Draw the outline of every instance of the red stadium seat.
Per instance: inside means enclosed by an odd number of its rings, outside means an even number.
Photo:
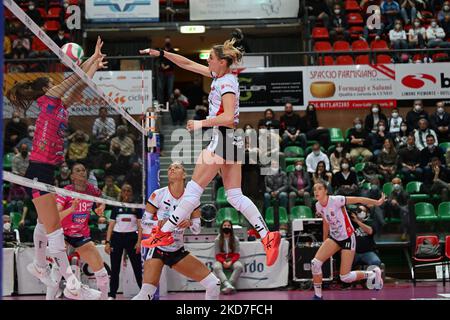
[[[412,279],[415,287],[416,283],[416,273],[415,271],[417,267],[421,267],[420,263],[417,266],[417,262],[422,263],[427,263],[423,266],[429,265],[433,263],[440,264],[444,267],[443,256],[440,251],[436,257],[430,257],[426,258],[417,256],[417,250],[419,246],[423,244],[427,241],[427,243],[435,246],[440,244],[438,236],[434,235],[425,235],[423,236],[417,236],[415,246],[413,258],[412,263],[413,261],[412,268]],[[443,282],[445,285],[445,274],[443,277]]]
[[[354,63],[353,58],[349,55],[345,55],[341,56],[338,56],[336,59],[336,65],[353,65]]]
[[[364,23],[364,21],[360,13],[349,13],[347,16],[347,20],[349,25],[363,25]]]
[[[450,259],[450,237],[448,234],[445,239],[445,256],[446,256],[449,261]]]
[[[62,8],[61,3],[60,1],[50,1],[49,4],[49,8],[56,7]]]
[[[443,62],[448,61],[449,57],[447,53],[437,53],[432,55],[432,60],[435,62]]]
[[[390,56],[388,55],[382,54],[380,54],[376,56],[376,63],[379,64],[388,64],[392,63],[392,60]]]
[[[362,51],[369,50],[369,47],[366,41],[362,40],[357,40],[352,43],[352,50],[355,51]]]
[[[352,39],[357,39],[362,35],[363,31],[363,27],[361,26],[351,26],[349,29],[350,35]]]
[[[54,19],[59,19],[60,11],[61,13],[62,8],[58,7],[51,7],[48,11],[47,18]]]
[[[334,65],[334,61],[332,56],[326,56],[322,57],[322,56],[318,58],[317,63],[319,65]]]
[[[6,20],[12,20],[17,19],[15,15],[12,12],[5,8],[4,12],[4,16]]]
[[[370,60],[369,55],[360,55],[356,57],[355,62],[357,64],[370,64]]]
[[[45,26],[47,31],[58,31],[60,28],[60,23],[58,21],[54,20],[49,20],[45,22],[44,25]]]
[[[41,17],[45,19],[47,15],[46,11],[44,10],[46,9],[41,8],[37,8],[37,9],[39,12],[41,16]]]
[[[79,0],[69,0],[69,4],[72,5],[78,5],[79,4]]]
[[[361,8],[357,2],[358,1],[352,0],[346,0],[345,3],[344,7],[347,12],[360,12],[361,10]]]
[[[314,27],[312,31],[312,37],[314,40],[327,39],[329,38],[329,34],[327,28],[319,27]]]
[[[370,45],[372,50],[389,50],[389,48],[385,40],[381,40],[382,39],[378,40],[373,40]]]
[[[350,45],[347,41],[343,41],[339,40],[340,41],[335,41],[333,45],[333,50],[336,51],[351,51]]]
[[[314,51],[322,52],[325,51],[332,51],[332,47],[330,43],[326,41],[319,41],[314,43]]]

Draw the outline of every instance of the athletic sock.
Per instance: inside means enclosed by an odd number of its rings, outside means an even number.
[[[107,271],[103,266],[103,268],[95,272],[94,272],[96,280],[98,290],[101,291],[101,299],[106,301],[108,294],[109,277]]]
[[[48,264],[46,259],[47,239],[47,235],[44,224],[38,223],[37,224],[34,230],[33,237],[34,246],[35,250],[35,254],[34,261],[35,265],[42,269],[45,268]]]
[[[157,289],[157,287],[151,284],[143,283],[140,291],[138,294],[138,295],[144,297],[149,299],[147,300],[152,300],[155,293]]]
[[[205,296],[205,300],[217,300],[219,299],[220,291],[220,281],[213,273],[209,273],[204,279],[200,281],[200,283],[206,290]]]
[[[322,284],[320,283],[318,284],[314,283],[314,291],[316,296],[321,298],[322,296]]]

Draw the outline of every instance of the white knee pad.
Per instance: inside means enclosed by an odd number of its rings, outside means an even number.
[[[340,279],[342,282],[349,283],[354,282],[356,279],[356,272],[352,271],[344,275],[340,275]]]
[[[209,273],[209,275],[202,280],[201,279],[200,283],[206,290],[205,299],[208,300],[217,300],[219,299],[220,291],[220,281],[213,273]]]
[[[171,224],[175,226],[183,220],[188,218],[194,210],[200,206],[200,198],[204,190],[201,186],[196,183],[196,182],[192,180],[187,183],[185,191],[182,200],[179,204],[177,210],[170,216],[169,221]]]
[[[241,212],[245,211],[252,203],[250,199],[247,197],[243,195],[241,188],[233,188],[235,189],[230,189],[226,191],[227,197],[227,201],[237,210]]]
[[[53,255],[54,254],[60,252],[65,252],[66,249],[64,236],[62,228],[59,229],[49,234],[48,235],[48,245],[49,253]]]
[[[311,261],[311,270],[313,275],[321,275],[322,273],[322,268],[323,262],[315,258]]]
[[[47,238],[47,233],[44,225],[40,223],[37,223],[35,228],[34,231],[34,235],[39,237],[43,237]]]

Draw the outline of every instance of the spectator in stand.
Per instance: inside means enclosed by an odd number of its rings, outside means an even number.
[[[387,218],[391,218],[395,216],[400,217],[401,221],[401,229],[402,233],[401,238],[402,241],[406,240],[409,233],[410,223],[409,199],[409,195],[403,188],[401,178],[396,177],[391,180],[393,186],[393,190],[385,203],[384,208],[384,212]]]
[[[207,96],[203,96],[201,104],[195,106],[195,114],[193,119],[196,120],[205,120],[208,115],[208,111],[209,105]]]
[[[305,205],[309,207],[312,205],[310,192],[311,190],[311,184],[309,174],[305,171],[304,160],[299,160],[295,162],[295,171],[289,173],[289,178],[288,176],[289,184],[289,212],[291,212],[292,207],[294,207],[297,198],[302,198]]]
[[[389,36],[391,47],[392,49],[397,50],[404,50],[408,49],[408,44],[405,30],[403,28],[401,20],[397,20],[396,19],[395,24],[393,29],[389,31]],[[394,55],[394,59],[397,63],[402,61],[401,58],[402,52],[396,52]]]
[[[52,53],[46,44],[43,43],[38,37],[34,36],[33,35],[31,48],[31,52],[29,55],[30,58],[37,58],[42,57],[46,58],[52,56]],[[46,30],[45,26],[41,26],[41,30],[46,34]]]
[[[430,116],[430,124],[432,129],[436,132],[438,139],[439,143],[445,142],[450,140],[450,115],[446,112],[444,108],[445,106],[443,101],[441,101],[436,103],[436,112]]]
[[[432,48],[438,47],[443,48],[448,48],[450,47],[450,43],[445,40],[446,35],[444,31],[439,25],[436,19],[432,19],[430,25],[427,30],[426,32],[428,43],[427,42],[427,47]]]
[[[122,180],[127,173],[129,169],[130,161],[130,157],[122,155],[120,145],[112,142],[111,147],[110,153],[111,157],[104,159],[105,163],[105,171],[107,175],[112,175],[120,179],[117,180]]]
[[[29,150],[27,145],[26,144],[22,144],[21,146],[20,144],[20,152],[15,155],[12,160],[12,173],[17,175],[24,176],[29,165]]]
[[[28,11],[27,9],[26,13],[39,27],[43,26],[44,22],[44,18],[43,18],[41,13],[36,7],[36,6],[35,2],[31,1],[30,0],[28,7]]]
[[[422,118],[424,118],[428,120],[428,113],[423,109],[423,105],[422,100],[415,100],[414,103],[413,109],[408,112],[406,117],[406,121],[408,126],[408,132],[412,132],[413,130],[418,128],[418,121]]]
[[[131,157],[134,153],[134,142],[131,138],[127,136],[127,129],[125,126],[121,125],[117,127],[117,136],[112,139],[111,138],[111,143],[110,152],[113,152],[112,145],[114,144],[119,146],[121,150],[120,154],[126,157]]]
[[[373,156],[372,152],[368,149],[370,146],[370,140],[367,131],[363,129],[362,121],[358,116],[353,122],[354,126],[349,132],[348,136],[350,141],[350,155],[353,163],[356,163],[356,161],[359,156],[363,156],[366,163]]]
[[[142,176],[142,168],[140,163],[138,162],[133,162],[131,166],[131,169],[126,176],[124,182],[132,186],[133,190],[133,195],[137,202],[142,200],[142,189],[143,185]]]
[[[420,160],[421,152],[417,148],[415,144],[415,140],[414,135],[409,135],[407,141],[407,145],[398,150],[399,156],[399,163],[401,167],[401,172],[404,177],[404,182],[407,183],[414,180],[422,180],[423,170],[420,166]]]
[[[61,188],[63,188],[72,183],[70,177],[71,171],[67,163],[64,163],[61,165],[60,172],[56,177],[55,180],[55,186]]]
[[[285,103],[285,113],[281,116],[280,121],[281,132],[282,138],[282,147],[283,149],[287,146],[292,144],[299,145],[304,149],[305,149],[307,145],[307,141],[306,134],[302,130],[306,127],[303,123],[302,125],[303,119],[300,118],[298,114],[294,113],[292,103]]]
[[[109,175],[105,177],[105,186],[103,187],[102,194],[103,197],[108,198],[112,200],[117,200],[121,190],[119,186],[115,183],[114,178],[113,176]]]
[[[312,151],[306,158],[306,160],[307,172],[313,174],[316,170],[317,166],[319,162],[324,162],[326,166],[326,170],[330,172],[330,162],[328,157],[325,153],[321,151],[319,143],[315,143],[312,147]]]
[[[408,132],[408,126],[406,122],[404,121],[403,121],[400,126],[400,130],[399,134],[394,137],[394,141],[396,146],[396,149],[399,149],[406,146],[407,144],[407,140],[409,135],[412,134],[413,136],[413,134]]]
[[[306,113],[304,118],[306,123],[307,128],[306,133],[308,140],[318,140],[321,146],[327,149],[330,145],[330,140],[329,129],[319,126],[316,109],[314,104],[309,103],[306,109]]]
[[[65,36],[65,32],[64,29],[59,29],[57,34],[53,39],[53,40],[60,48],[64,45],[69,42],[69,39]]]
[[[427,148],[427,136],[431,134],[434,138],[434,145],[438,147],[438,143],[437,136],[433,129],[430,129],[428,124],[428,120],[426,119],[420,119],[419,122],[419,128],[415,130],[414,136],[415,135],[416,146],[421,152],[426,146]]]
[[[449,169],[442,165],[441,160],[436,157],[432,159],[431,164],[425,171],[424,175],[424,179],[422,187],[424,192],[428,194],[436,194],[440,196],[439,202],[444,202],[449,201],[450,183],[450,174]]]
[[[326,169],[326,166],[324,161],[320,161],[317,165],[317,167],[315,171],[312,175],[312,179],[313,185],[317,183],[323,182],[326,184],[327,188],[329,194],[333,194],[332,183],[333,174]]]
[[[420,155],[421,167],[424,168],[425,172],[431,168],[431,163],[433,158],[438,158],[440,161],[445,163],[444,154],[443,150],[435,144],[435,137],[431,134],[427,135],[426,140],[427,146],[420,151]]]
[[[366,131],[370,134],[371,133],[376,133],[378,130],[378,123],[381,119],[382,120],[386,123],[387,123],[387,117],[381,111],[380,105],[377,103],[373,103],[371,107],[371,111],[365,118],[364,126]]]
[[[306,12],[308,17],[308,21],[311,29],[309,33],[310,35],[312,29],[316,26],[317,20],[322,20],[324,26],[327,26],[329,23],[329,19],[331,15],[329,8],[325,2],[324,0],[306,0],[305,2]]]
[[[378,123],[376,132],[370,136],[371,140],[371,149],[373,153],[374,156],[378,156],[383,148],[384,142],[385,144],[385,139],[390,137],[388,130],[387,132],[386,124],[384,120],[380,120]]]
[[[68,151],[68,159],[69,165],[76,162],[81,163],[85,165],[88,154],[89,149],[89,145],[87,141],[90,137],[81,130],[77,130],[76,132],[69,137],[70,143]]]
[[[225,294],[234,293],[236,290],[236,284],[239,277],[244,270],[244,266],[240,260],[240,242],[238,237],[234,235],[233,226],[231,220],[225,220],[221,223],[219,234],[214,241],[215,251],[215,256],[216,260],[213,266],[213,272],[219,279],[223,287],[221,292]],[[224,272],[224,269],[228,270],[232,270],[231,276],[228,279]]]
[[[341,163],[341,170],[333,175],[332,182],[332,186],[335,191],[335,195],[352,196],[359,196],[358,179],[356,173],[350,169],[350,163],[348,159],[344,158]]]
[[[415,1],[411,0],[403,0],[400,2],[401,6],[401,10],[400,12],[403,19],[405,25],[408,25],[411,21],[415,20],[417,15],[417,11],[415,5]]]
[[[30,49],[31,45],[29,39],[23,35],[23,31],[20,31],[18,38],[13,41],[13,45],[11,54],[11,58],[15,60],[20,60],[14,63],[10,63],[7,65],[8,69],[8,72],[12,73],[25,72],[29,66],[25,63],[19,61],[22,59],[26,59],[30,53]]]
[[[266,109],[264,112],[264,118],[259,120],[258,125],[258,127],[261,127],[263,124],[268,130],[273,129],[280,129],[280,123],[279,121],[275,119],[275,115],[272,109]]]
[[[369,35],[375,33],[375,40],[379,40],[383,34],[385,29],[385,24],[381,21],[383,21],[380,10],[378,9],[372,14],[371,12],[370,16],[374,18],[372,21],[379,23],[379,26],[374,25],[366,24],[363,29],[363,36],[360,37],[361,40],[366,40],[364,41],[369,42]],[[367,10],[363,11],[367,13]],[[366,21],[368,21],[367,18]]]
[[[348,29],[348,22],[344,12],[339,4],[335,4],[328,27],[330,38],[334,43],[340,37],[347,41],[350,41],[350,33]]]
[[[445,1],[443,5],[441,10],[440,10],[437,15],[437,19],[441,24],[444,20],[446,15],[450,14],[450,3],[449,1]]]
[[[104,244],[106,239],[108,226],[108,222],[105,216],[99,216],[97,220],[97,223],[94,228],[91,229],[91,237],[93,241],[97,244]],[[95,219],[96,215],[93,216],[95,216],[93,220]],[[91,217],[93,217],[92,214]]]
[[[203,91],[202,86],[201,78],[195,78],[192,83],[191,83],[184,89],[185,95],[188,99],[190,103],[190,105],[194,106],[201,105],[205,96],[205,92]]]
[[[6,124],[5,129],[4,152],[6,153],[14,151],[14,148],[20,140],[22,140],[26,135],[28,126],[24,119],[20,117],[19,112],[13,112],[11,120]]]
[[[264,179],[266,189],[264,195],[264,208],[266,209],[270,206],[272,198],[279,201],[279,205],[287,209],[288,201],[288,197],[287,193],[289,186],[287,174],[281,170],[279,163],[277,161],[273,161],[271,165],[272,171],[270,175],[266,175]]]
[[[400,11],[400,6],[397,1],[389,0],[385,0],[381,5],[381,13],[384,18],[386,22],[386,30],[390,30],[394,27],[395,21],[399,17]]]
[[[391,112],[391,117],[388,119],[387,126],[389,129],[388,134],[393,138],[397,137],[400,133],[401,129],[401,123],[403,122],[403,118],[399,115],[399,112],[397,108],[393,108]]]
[[[11,214],[13,212],[18,212],[22,214],[22,215],[26,215],[26,211],[28,211],[28,209],[25,205],[25,201],[27,200],[28,196],[24,187],[20,185],[13,183],[11,183],[8,194],[7,199],[7,203],[6,210],[7,214]]]
[[[174,90],[173,85],[174,87],[174,70],[175,64],[169,60],[163,57],[160,58],[158,79],[157,88],[157,96],[159,103],[165,104],[169,99]],[[175,53],[171,42],[171,38],[168,36],[166,36],[163,50],[169,52]]]
[[[341,170],[341,164],[343,159],[347,159],[350,160],[351,158],[346,147],[344,143],[340,142],[339,141],[336,145],[335,149],[331,154],[329,159],[330,159],[331,170],[333,174]]]
[[[175,89],[169,100],[170,106],[170,111],[173,124],[174,125],[182,125],[186,119],[187,113],[187,109],[189,106],[189,101],[186,96],[182,95],[179,89]]]
[[[70,31],[66,23],[66,19],[67,13],[66,14],[67,9],[70,5],[70,0],[64,0],[62,4],[62,10],[60,11],[59,18],[59,22],[61,26],[64,30],[66,32]]]
[[[443,21],[441,22],[441,26],[445,33],[447,39],[450,38],[450,14],[446,14]]]
[[[16,146],[15,145],[14,152],[17,154],[19,151],[21,145],[23,144],[27,145],[29,151],[32,147],[32,141],[34,136],[35,128],[33,125],[29,125],[27,131],[28,135],[20,140]]]
[[[383,175],[385,181],[389,181],[395,176],[397,168],[398,156],[397,151],[394,146],[392,140],[387,137],[384,141],[383,148],[381,152],[378,156],[378,167],[379,173]]]
[[[108,113],[106,107],[99,107],[99,116],[94,122],[92,130],[93,135],[95,140],[94,142],[98,144],[98,143],[107,144],[111,138],[115,133],[116,129],[116,125],[114,119],[110,117],[107,117]]]
[[[4,58],[6,59],[10,59],[12,56],[12,43],[10,38],[8,35],[4,35],[3,46],[3,50]]]
[[[409,30],[408,35],[408,39],[409,49],[413,49],[418,47],[422,49],[425,47],[426,31],[424,27],[420,25],[422,24],[421,23],[420,19],[414,19],[414,20],[412,28]]]

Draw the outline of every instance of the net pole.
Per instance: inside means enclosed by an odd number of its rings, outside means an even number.
[[[3,135],[3,93],[0,99],[0,113],[1,117],[0,126],[0,185],[1,198],[2,202],[0,205],[0,225],[2,232],[0,232],[0,243],[2,243],[2,250],[0,250],[0,300],[2,300],[3,294],[2,290],[3,290],[3,236],[3,147],[4,149],[3,140],[4,142]],[[1,41],[0,46],[0,52],[3,52],[4,36],[4,18],[0,21],[0,37]],[[1,72],[0,77],[0,81],[3,85],[4,65],[3,61],[4,57],[3,53],[0,57]],[[0,7],[0,16],[4,17],[4,8],[3,3]]]

